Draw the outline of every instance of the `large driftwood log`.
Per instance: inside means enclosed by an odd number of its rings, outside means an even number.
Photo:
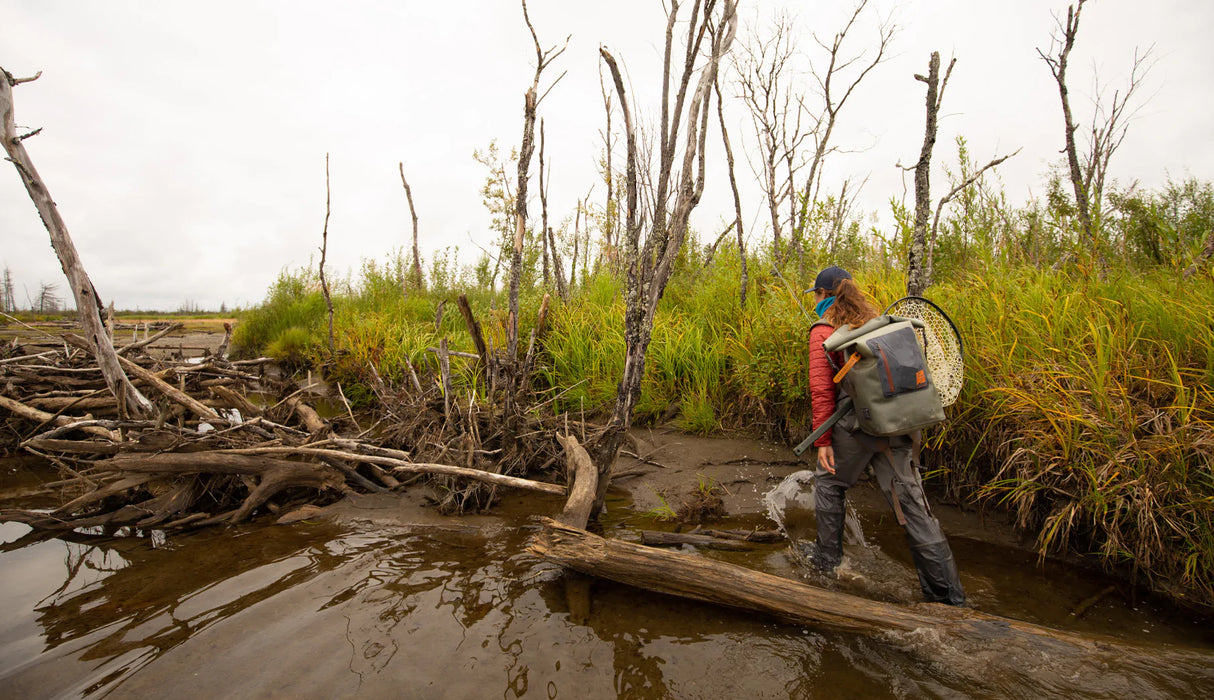
[[[12,93],[12,87],[22,81],[15,79],[0,67],[0,141],[17,170],[50,236],[51,242],[67,278],[78,310],[79,319],[100,367],[107,385],[125,411],[136,417],[152,416],[156,411],[154,405],[134,387],[123,372],[111,338],[102,323],[101,310],[102,305],[97,292],[86,272],[65,224],[48,189],[38,173],[23,144],[23,140],[31,134],[20,136],[16,131]]]
[[[907,633],[926,628],[961,639],[1020,643],[1046,654],[1052,649],[1091,651],[1113,640],[1100,640],[961,608],[926,603],[907,607],[868,600],[691,554],[661,550],[618,540],[609,540],[544,517],[542,529],[529,544],[527,551],[577,571],[657,592],[763,613],[792,623],[862,634],[897,632]]]

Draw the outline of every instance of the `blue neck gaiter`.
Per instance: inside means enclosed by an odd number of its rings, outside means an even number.
[[[824,316],[825,312],[832,306],[836,298],[835,296],[831,296],[822,300],[816,304],[815,309],[816,312],[820,318]]]

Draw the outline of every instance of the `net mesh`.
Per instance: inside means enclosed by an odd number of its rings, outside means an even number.
[[[885,313],[893,315],[921,320],[925,323],[926,359],[935,385],[945,407],[955,402],[960,393],[964,375],[962,350],[959,336],[948,318],[933,305],[917,298],[904,298],[894,303]]]

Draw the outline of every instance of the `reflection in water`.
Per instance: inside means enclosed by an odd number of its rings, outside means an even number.
[[[1108,653],[1066,658],[1043,653],[1007,657],[998,644],[974,645],[940,638],[927,631],[911,635],[863,638],[798,629],[749,615],[595,580],[587,623],[571,622],[562,570],[524,555],[528,522],[500,519],[485,530],[463,525],[415,530],[368,525],[361,529],[303,524],[201,532],[162,543],[69,535],[0,551],[0,684],[15,696],[210,697],[233,695],[295,697],[630,697],[792,697],[1057,694],[1098,696],[1129,692],[1145,697],[1196,694],[1214,682],[1214,653],[1163,649],[1130,657]],[[760,568],[784,555],[771,548],[749,563]],[[0,535],[15,541],[25,530],[5,527]]]

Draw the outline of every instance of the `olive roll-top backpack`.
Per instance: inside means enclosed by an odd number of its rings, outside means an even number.
[[[856,415],[860,429],[871,435],[884,437],[907,434],[943,421],[945,416],[940,395],[933,384],[924,349],[926,342],[921,330],[924,326],[922,321],[883,314],[854,329],[847,325],[839,327],[822,345],[828,353],[841,352],[846,361],[835,380],[854,401]]]

